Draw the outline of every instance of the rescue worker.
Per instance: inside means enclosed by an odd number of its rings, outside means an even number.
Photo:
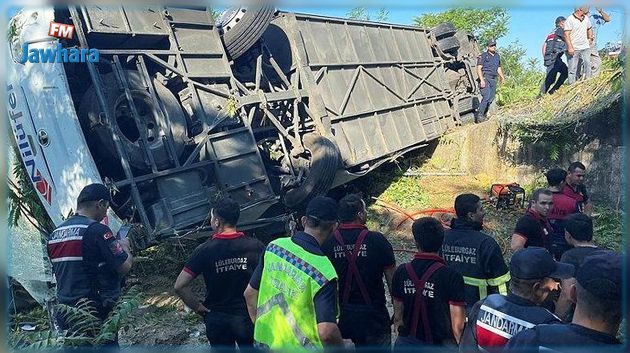
[[[441,254],[448,266],[463,276],[465,284],[465,299],[467,310],[478,301],[493,293],[507,294],[507,283],[510,278],[509,272],[502,255],[501,249],[495,240],[482,232],[483,226],[484,211],[480,198],[473,194],[462,194],[456,197],[454,206],[457,217],[452,220],[451,229],[446,231],[443,244],[441,250]]]
[[[581,213],[570,214],[565,221],[565,234],[566,240],[573,248],[565,252],[561,258],[561,262],[572,264],[577,270],[586,257],[604,249],[597,246],[593,241],[593,223],[590,217]],[[575,305],[570,300],[567,290],[561,292],[560,297],[556,305],[556,314],[561,317],[564,322],[571,322]],[[561,282],[561,288],[568,288],[575,284],[575,278],[570,278]]]
[[[618,353],[623,351],[620,341],[616,338],[622,318],[622,288],[623,284],[622,271],[623,258],[621,254],[606,251],[602,251],[587,257],[576,272],[576,284],[562,290],[568,290],[571,298],[576,304],[574,315],[571,324],[543,324],[520,332],[511,339],[506,347],[508,351],[529,352],[566,352],[575,351],[575,347],[584,347],[593,352],[608,352],[617,348]]]
[[[394,275],[393,288],[394,310],[394,328],[398,333],[396,347],[403,348],[411,346],[431,346],[431,345],[456,347],[460,339],[465,320],[464,283],[462,276],[446,266],[444,260],[437,255],[444,238],[444,230],[442,225],[437,219],[430,217],[424,217],[413,222],[412,231],[418,252],[412,261],[399,266]]]
[[[556,90],[562,86],[568,77],[568,67],[561,58],[566,50],[566,42],[564,32],[564,23],[567,19],[561,16],[555,19],[556,28],[547,36],[542,48],[543,59],[546,70],[546,76],[541,91],[542,94],[553,94]]]
[[[384,346],[389,347],[391,343],[391,330],[390,317],[386,307],[385,291],[383,280],[384,276],[388,287],[391,292],[392,279],[395,268],[395,259],[392,247],[384,235],[378,232],[370,231],[366,228],[367,214],[365,203],[357,194],[351,194],[344,197],[339,201],[338,210],[339,227],[322,247],[322,250],[331,261],[339,277],[339,287],[340,309],[339,328],[344,339],[351,339],[356,347],[371,346],[369,347]]]
[[[253,346],[254,327],[249,317],[245,301],[242,295],[260,259],[265,247],[260,241],[236,230],[236,225],[240,215],[240,205],[230,198],[223,198],[210,210],[210,222],[215,234],[196,248],[180,273],[174,285],[175,292],[186,305],[204,318],[206,329],[206,335],[211,346],[216,347],[234,347],[235,343],[241,348]],[[198,275],[203,275],[206,289],[205,299],[202,303],[192,291],[191,284]]]
[[[492,39],[487,42],[487,50],[480,55],[477,61],[476,71],[479,78],[479,82],[481,90],[482,99],[475,114],[475,122],[478,123],[488,120],[486,114],[496,95],[497,83],[497,76],[500,77],[502,84],[505,80],[500,61],[500,56],[496,49],[496,41]]]
[[[460,347],[460,351],[483,352],[500,352],[512,336],[525,329],[541,324],[561,323],[560,319],[541,305],[558,285],[557,280],[566,279],[574,276],[575,269],[572,265],[556,262],[548,251],[541,247],[529,247],[515,252],[510,261],[510,293],[506,295],[492,294],[475,304],[470,313]]]
[[[567,175],[566,170],[555,168],[547,171],[546,176],[548,187],[552,192],[553,202],[553,206],[547,217],[553,229],[550,241],[550,250],[556,260],[560,260],[563,253],[571,247],[566,241],[564,229],[564,220],[571,214],[579,212],[578,203],[574,198],[567,196],[564,192]]]
[[[258,346],[274,350],[281,349],[297,350],[302,349],[322,349],[323,347],[344,345],[337,323],[338,314],[337,295],[337,287],[338,277],[332,264],[322,251],[321,246],[337,228],[337,203],[332,199],[320,196],[314,198],[308,203],[305,216],[300,219],[305,230],[297,233],[290,238],[279,238],[268,244],[261,261],[244,293],[250,317],[255,324],[254,339]]]
[[[578,202],[578,210],[590,216],[592,212],[592,208],[589,202],[589,195],[584,184],[585,174],[586,168],[583,163],[577,161],[570,164],[568,168],[568,173],[566,179],[566,183],[562,190],[564,194],[574,199]]]
[[[57,297],[60,304],[76,307],[79,302],[87,300],[99,319],[104,321],[115,306],[121,294],[122,276],[129,272],[132,266],[132,257],[128,238],[118,240],[107,225],[100,223],[105,217],[112,201],[109,189],[103,184],[96,183],[84,186],[77,199],[77,211],[52,232],[47,242],[47,248],[57,285]],[[75,330],[81,331],[76,322],[62,313],[57,313],[57,322],[61,330],[68,330],[71,336]],[[117,346],[117,338],[105,345]]]
[[[512,251],[516,251],[522,248],[532,246],[550,248],[550,238],[553,232],[553,228],[547,219],[547,217],[553,206],[553,195],[551,191],[547,189],[538,189],[533,192],[531,205],[523,216],[519,219],[515,227],[511,240],[511,247]]]

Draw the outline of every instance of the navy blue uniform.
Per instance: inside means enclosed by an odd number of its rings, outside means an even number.
[[[105,318],[112,309],[121,294],[121,277],[116,270],[126,261],[128,256],[110,229],[105,225],[81,215],[73,215],[53,231],[47,244],[48,252],[56,279],[58,299],[60,303],[74,306],[80,299],[87,299],[92,301],[101,319]]]
[[[542,93],[553,93],[565,82],[568,77],[568,67],[562,60],[562,56],[566,49],[566,42],[563,27],[558,27],[546,37],[546,49],[544,57],[544,64],[546,67],[546,77],[542,89]]]
[[[569,351],[586,352],[606,351],[607,352],[615,351],[622,352],[621,342],[615,337],[575,324],[552,324],[550,325],[539,325],[533,328],[522,331],[513,337],[508,343],[503,352],[524,352],[528,353],[549,352],[565,352]]]
[[[508,269],[498,244],[493,238],[482,232],[482,225],[465,219],[454,218],[451,223],[451,229],[445,231],[444,239],[441,250],[441,254],[449,268],[462,275],[465,283],[464,296],[466,304],[467,313],[473,305],[490,294],[494,293],[507,294],[507,288],[506,284],[510,277]]]
[[[460,346],[464,351],[477,352],[499,352],[513,336],[526,329],[541,324],[557,324],[561,323],[560,319],[545,308],[539,306],[535,303],[511,293],[507,296],[493,294],[475,304],[469,314],[468,321],[461,339]]]
[[[499,53],[491,54],[487,51],[480,55],[477,62],[477,66],[481,66],[482,74],[486,84],[484,88],[481,88],[482,99],[477,111],[476,122],[480,122],[485,120],[485,116],[490,105],[493,101],[496,93],[498,70],[500,66],[500,57]]]
[[[596,253],[602,251],[606,249],[598,247],[583,246],[579,246],[570,249],[561,255],[560,262],[571,264],[577,269],[578,269],[585,258]],[[572,303],[569,309],[562,318],[564,322],[571,322],[574,314],[575,307],[575,303]]]

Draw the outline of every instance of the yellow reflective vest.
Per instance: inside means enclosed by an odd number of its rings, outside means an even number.
[[[281,238],[271,242],[267,247],[264,256],[264,266],[259,291],[257,307],[257,315],[254,332],[254,339],[257,344],[274,350],[279,349],[316,349],[323,347],[318,333],[314,304],[314,298],[317,293],[326,283],[337,278],[336,271],[328,258],[308,252],[288,238]]]

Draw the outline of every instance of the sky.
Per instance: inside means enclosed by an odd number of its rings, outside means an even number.
[[[371,15],[375,16],[379,8],[385,8],[389,13],[388,22],[409,25],[413,24],[413,18],[424,13],[445,11],[450,7],[465,4],[475,7],[486,7],[494,5],[507,6],[510,17],[508,26],[509,30],[506,36],[498,39],[498,49],[515,41],[519,42],[526,51],[526,57],[541,59],[541,47],[546,35],[553,30],[555,18],[559,16],[568,17],[572,12],[575,2],[562,0],[546,1],[541,0],[492,2],[488,1],[453,1],[443,0],[439,2],[432,0],[390,0],[356,1],[338,0],[298,1],[279,1],[275,7],[285,11],[306,13],[337,17],[347,17],[347,13],[353,8],[360,5],[365,7],[369,10]],[[629,20],[625,14],[627,7],[622,1],[600,1],[590,2],[593,11],[594,5],[601,6],[612,18],[611,22],[604,25],[599,29],[597,42],[600,49],[608,42],[615,42],[623,40],[625,31],[629,30],[625,22]],[[234,2],[224,1],[219,1],[217,8],[222,9]],[[14,9],[6,12],[10,16]],[[542,60],[538,61],[542,69]]]
[[[524,5],[507,8],[510,17],[507,35],[497,40],[499,53],[502,46],[506,46],[515,41],[519,42],[526,51],[526,57],[539,59],[539,64],[542,69],[541,49],[544,39],[555,27],[554,21],[559,16],[568,17],[573,11],[573,4],[561,1],[554,1],[553,8],[540,1],[532,1]],[[450,7],[442,7],[419,5],[427,2],[398,0],[393,7],[383,2],[367,7],[371,16],[375,17],[379,9],[383,8],[389,11],[388,22],[409,25],[413,24],[413,18],[427,12],[441,12],[446,10]],[[609,6],[603,5],[603,10],[611,16],[611,21],[600,27],[597,40],[598,47],[602,47],[608,42],[615,42],[623,40],[625,22],[627,19],[625,15],[625,8],[621,6],[608,4]],[[357,4],[343,3],[339,5],[308,6],[277,6],[284,11],[298,12],[338,17],[347,17],[347,13]],[[595,11],[595,7],[591,5],[591,12]],[[477,7],[480,5],[471,5]]]

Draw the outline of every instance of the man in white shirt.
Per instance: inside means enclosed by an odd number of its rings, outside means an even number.
[[[582,6],[576,8],[573,14],[566,19],[564,27],[567,45],[568,71],[568,80],[569,84],[575,83],[579,59],[583,61],[584,78],[590,78],[592,75],[590,59],[590,45],[593,40],[593,29],[589,17],[585,15],[589,12],[589,6]]]

